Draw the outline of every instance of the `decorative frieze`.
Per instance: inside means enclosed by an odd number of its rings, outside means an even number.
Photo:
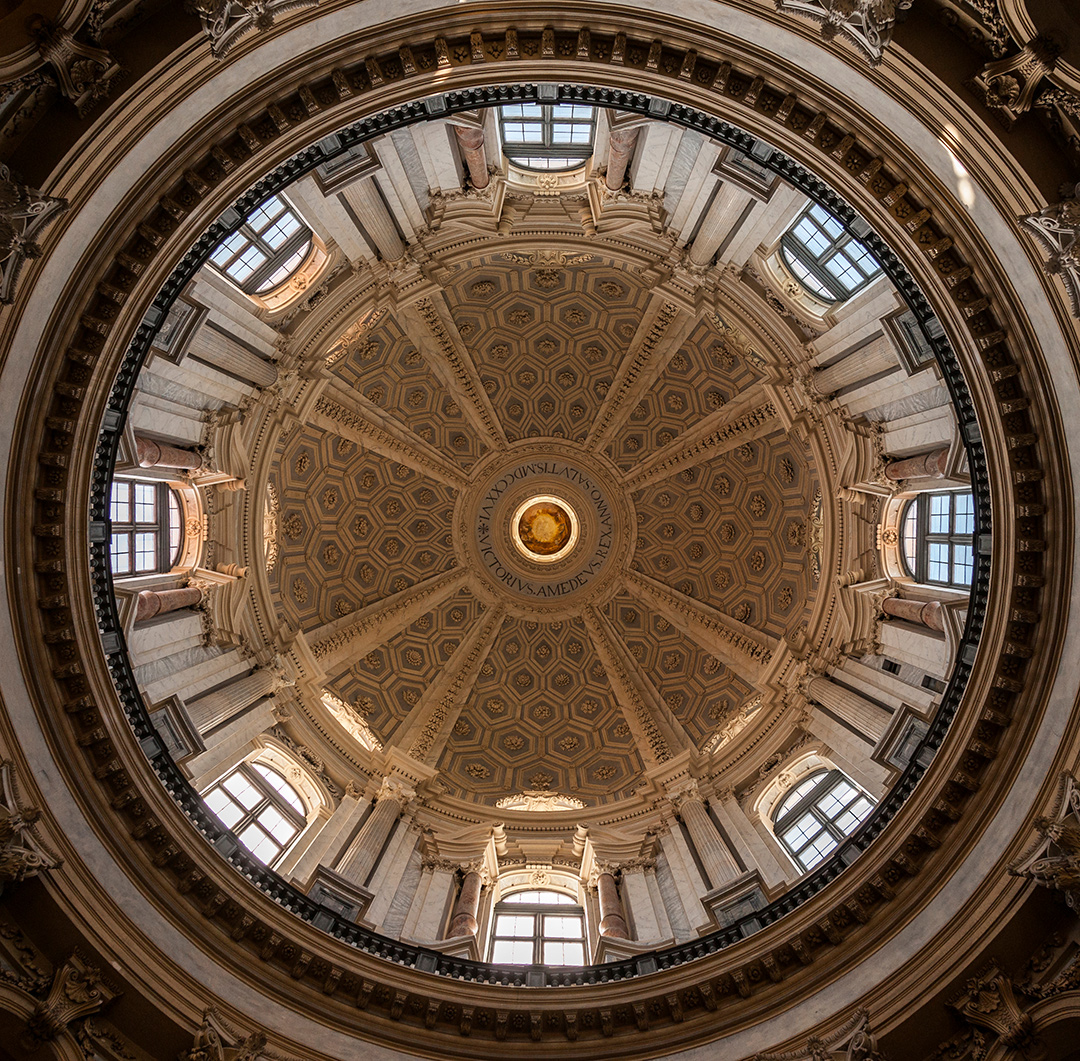
[[[891,41],[897,13],[911,8],[913,0],[790,0],[776,0],[777,10],[796,14],[819,23],[822,37],[827,40],[840,36],[852,42],[871,64],[877,65],[881,63],[885,50]]]
[[[753,1061],[888,1061],[871,1029],[868,1012],[860,1009],[839,1029],[823,1037],[813,1036],[806,1041],[805,1045],[790,1051],[776,1053],[770,1052],[756,1054]]]
[[[6,165],[0,164],[0,305],[10,304],[14,299],[15,287],[25,261],[41,256],[42,251],[38,241],[45,228],[62,212],[68,208],[67,200],[45,195],[17,180]]]
[[[1045,77],[1053,70],[1060,51],[1059,45],[1044,37],[1037,37],[1025,44],[1017,54],[987,64],[968,85],[995,114],[1004,127],[1010,130],[1019,117],[1030,109],[1035,99],[1037,89]]]
[[[1080,319],[1080,247],[1077,242],[1080,237],[1080,183],[1073,190],[1072,195],[1022,218],[1023,223],[1044,247],[1048,254],[1044,267],[1048,274],[1058,276],[1064,285],[1068,296],[1073,316]]]
[[[108,96],[112,80],[122,71],[107,50],[79,42],[70,30],[39,15],[30,21],[29,30],[35,40],[42,59],[50,64],[55,74],[60,91],[75,105],[80,117],[84,116],[94,104]]]
[[[0,792],[2,799],[0,806],[0,895],[5,886],[38,875],[42,870],[55,869],[63,863],[37,836],[34,825],[40,817],[40,811],[36,807],[22,806],[17,789],[13,763],[4,760],[0,765]]]
[[[253,31],[264,33],[271,29],[277,16],[292,10],[316,5],[320,0],[186,0],[186,8],[199,16],[205,37],[209,40],[211,53],[214,58],[220,60],[234,47],[243,36]]]

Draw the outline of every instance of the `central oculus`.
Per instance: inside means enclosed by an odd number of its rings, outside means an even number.
[[[510,535],[515,548],[527,559],[536,563],[552,563],[568,555],[577,543],[580,529],[577,516],[572,506],[562,498],[546,494],[532,496],[518,505],[511,518]]]
[[[578,615],[583,604],[595,604],[615,589],[617,572],[625,568],[635,540],[630,536],[636,524],[632,506],[615,469],[604,456],[582,451],[581,444],[552,438],[511,441],[505,450],[491,452],[474,468],[469,485],[458,494],[453,520],[455,547],[459,562],[474,573],[487,601],[500,600],[516,615],[552,621]]]

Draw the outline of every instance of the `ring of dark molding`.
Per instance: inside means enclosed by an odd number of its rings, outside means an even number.
[[[123,424],[139,374],[153,340],[177,296],[224,238],[235,231],[254,207],[311,170],[375,136],[434,116],[427,104],[419,100],[356,122],[335,133],[338,145],[328,150],[329,137],[297,153],[246,191],[190,248],[161,288],[131,341],[116,377],[94,457],[89,518],[103,529],[90,544],[90,566],[93,600],[113,682],[129,724],[162,784],[206,841],[224,852],[229,864],[280,906],[353,948],[400,965],[471,982],[524,986],[528,970],[542,971],[546,986],[573,986],[625,980],[678,966],[724,949],[784,917],[819,893],[870,846],[911,794],[941,744],[960,705],[971,671],[970,652],[978,643],[989,599],[990,557],[978,552],[966,623],[947,688],[924,737],[903,772],[866,821],[827,861],[766,907],[708,935],[628,960],[557,971],[543,966],[504,967],[445,955],[385,937],[339,917],[251,857],[208,809],[158,739],[130,665],[113,590],[108,551],[107,500]],[[967,453],[976,510],[976,536],[990,532],[990,494],[988,468],[973,404],[958,361],[946,337],[935,338],[926,330],[934,310],[896,255],[876,232],[857,237],[869,247],[919,322],[939,364],[957,415]],[[853,207],[799,163],[776,150],[763,164],[838,217],[847,229],[858,216]],[[666,119],[748,153],[758,139],[731,124],[694,109],[662,100]],[[448,91],[437,114],[454,113],[509,101],[538,99],[537,83]],[[557,97],[658,117],[653,96],[614,89],[560,83]]]

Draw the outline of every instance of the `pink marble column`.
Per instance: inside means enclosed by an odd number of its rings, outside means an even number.
[[[147,590],[141,591],[137,598],[135,617],[136,622],[179,609],[195,606],[202,600],[203,592],[200,588],[190,588],[159,590],[161,591]]]
[[[887,597],[882,604],[882,609],[885,614],[919,624],[939,632],[944,632],[944,625],[941,613],[942,607],[939,601],[924,602],[896,597]]]
[[[612,129],[609,136],[609,147],[607,168],[605,181],[609,190],[616,191],[621,189],[625,180],[627,168],[634,151],[639,133],[638,127],[627,130]]]
[[[194,470],[203,466],[203,457],[191,450],[158,442],[140,435],[135,435],[137,466],[145,468],[157,467]]]
[[[939,479],[945,476],[949,450],[946,448],[908,458],[892,461],[887,464],[884,470],[885,477],[892,481],[926,478]]]
[[[482,129],[455,125],[454,130],[464,160],[468,169],[470,182],[473,188],[481,190],[487,187],[489,179],[485,149],[485,137]]]
[[[477,915],[483,882],[481,874],[474,870],[466,870],[447,933],[447,938],[452,938],[469,935],[475,935],[478,929]]]
[[[599,927],[601,936],[622,939],[631,939],[613,872],[603,871],[597,876],[597,889],[601,918]]]

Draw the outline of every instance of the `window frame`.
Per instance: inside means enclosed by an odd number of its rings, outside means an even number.
[[[858,831],[878,802],[839,769],[822,767],[798,779],[779,801],[773,820],[774,835],[802,872],[809,872],[831,855],[842,842]],[[809,814],[822,828],[797,848],[784,834]],[[853,797],[831,816],[819,806],[842,782],[854,790]],[[846,832],[836,824],[860,799],[865,799],[870,805],[865,814]],[[803,861],[802,854],[808,850],[823,832],[833,840],[832,846],[809,865]],[[813,778],[821,779],[790,807],[785,809],[785,805],[792,792]]]
[[[200,795],[207,808],[252,856],[269,868],[273,868],[282,858],[296,840],[307,824],[306,803],[299,791],[275,765],[257,760],[244,760],[208,786]],[[265,838],[279,848],[276,854],[271,860],[264,860],[247,847],[240,835],[253,824],[260,830]],[[225,798],[245,812],[230,828],[209,805],[208,799],[213,791],[220,788],[224,792]],[[259,792],[261,799],[249,810],[223,785],[238,773]],[[295,828],[292,834],[283,844],[257,819],[269,808],[273,808]],[[305,811],[300,813],[256,768],[260,767],[277,775],[293,792]]]
[[[314,245],[314,233],[288,201],[282,195],[272,195],[256,206],[235,231],[230,233],[212,250],[207,263],[246,294],[253,297],[264,297],[284,284],[303,268]],[[265,256],[265,260],[242,281],[229,271],[252,246]],[[298,223],[298,228],[276,249],[264,237],[265,233],[278,224],[288,214]],[[271,201],[276,199],[284,208],[259,230],[250,220]],[[245,242],[232,252],[226,262],[219,264],[213,260],[214,255],[238,233],[245,238]],[[265,286],[271,277],[286,264],[302,248],[304,252],[296,265],[285,277],[268,287]]]
[[[941,586],[970,591],[973,581],[959,581],[954,578],[957,546],[970,549],[970,568],[973,580],[975,561],[975,546],[978,530],[973,494],[970,489],[922,491],[902,508],[899,519],[900,541],[899,557],[905,573],[919,584]],[[957,512],[955,502],[950,500],[949,513],[949,532],[930,532],[931,499],[937,497],[971,497],[971,519],[972,529],[970,533],[956,531]],[[949,580],[930,578],[930,547],[933,543],[948,545]],[[907,532],[909,515],[915,509],[915,548],[914,565],[909,558],[907,542],[910,537]]]
[[[487,950],[489,963],[500,965],[550,965],[555,968],[580,968],[588,964],[589,952],[588,924],[584,908],[574,899],[565,893],[553,888],[541,888],[528,886],[515,889],[499,900],[493,908]],[[543,961],[545,943],[579,943],[582,950],[582,964],[554,964]],[[521,941],[531,939],[532,945],[532,960],[528,963],[500,961],[494,956],[498,942],[514,940]],[[558,936],[545,934],[545,916],[573,917],[581,922],[581,936]],[[498,929],[500,915],[532,916],[533,926],[531,936],[499,934]],[[551,903],[514,901],[512,897],[523,892],[536,892],[562,896],[567,902]]]
[[[845,301],[869,285],[883,273],[882,267],[868,247],[838,218],[818,203],[810,202],[800,213],[781,238],[780,245],[781,258],[789,271],[809,294],[821,301],[831,304]],[[826,264],[842,253],[852,267],[863,277],[858,283],[848,285],[829,270]],[[822,250],[814,252],[796,231],[805,220],[816,229],[826,244]],[[876,267],[868,273],[845,249],[853,244],[866,254]],[[841,229],[836,236],[828,232],[823,221],[814,215],[814,211],[820,211]]]
[[[577,168],[593,155],[598,117],[598,108],[594,105],[575,101],[543,102],[530,100],[499,104],[497,116],[500,143],[504,157],[512,164],[521,169],[537,172],[564,172]],[[591,126],[587,144],[559,143],[554,140],[556,127],[561,124],[576,125],[587,124],[584,118],[561,118],[554,112],[561,107],[590,109],[591,115],[587,122]],[[535,142],[508,139],[506,127],[508,123],[519,122],[524,125],[540,125],[542,140]],[[520,116],[506,115],[506,109],[511,107],[536,107],[541,111],[539,120],[524,114]],[[563,162],[563,164],[549,165],[536,164],[543,159]]]
[[[109,553],[110,571],[113,578],[134,578],[166,573],[172,570],[183,553],[185,543],[184,506],[179,494],[166,480],[161,480],[115,477],[110,484],[109,505]],[[136,565],[138,534],[152,532],[157,536],[156,548],[157,560],[154,568],[139,570]],[[136,503],[137,489],[140,485],[154,487],[156,517],[151,521],[136,520]],[[115,504],[114,491],[117,485],[130,485],[131,497],[126,504],[130,506],[132,521],[117,521],[112,518]],[[116,572],[114,559],[116,552],[114,545],[116,536],[127,533],[130,537],[128,548],[129,570]],[[179,539],[175,547],[170,545],[172,501],[177,507]]]

